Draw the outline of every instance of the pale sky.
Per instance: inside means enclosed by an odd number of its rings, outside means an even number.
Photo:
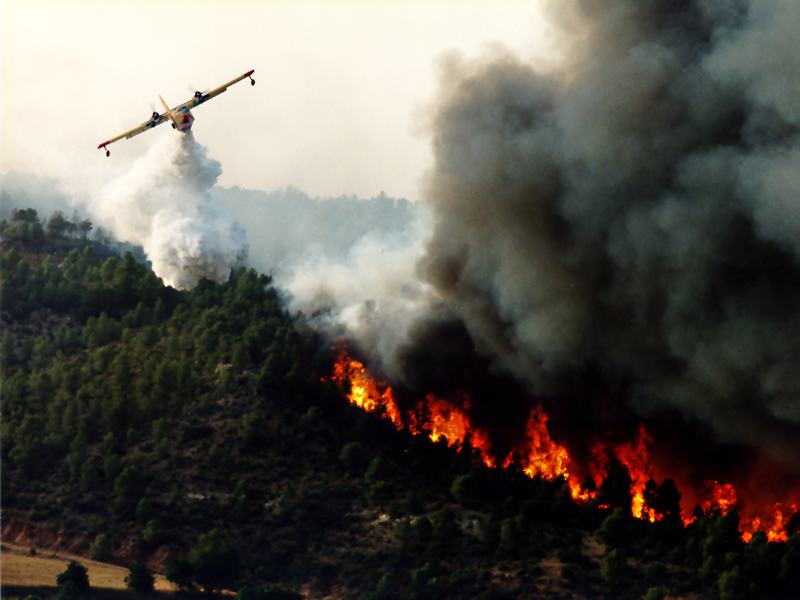
[[[91,181],[119,176],[161,136],[177,134],[167,125],[112,145],[109,159],[96,146],[146,121],[153,110],[161,111],[159,93],[171,107],[190,99],[194,90],[212,89],[254,68],[255,87],[243,80],[217,98],[193,110],[195,136],[223,166],[219,184],[267,191],[294,185],[312,196],[356,195],[367,198],[383,191],[392,196],[418,200],[421,176],[431,163],[430,138],[419,130],[421,107],[433,100],[437,84],[437,57],[456,49],[468,58],[481,58],[499,44],[530,61],[547,54],[551,45],[549,30],[541,14],[540,1],[340,1],[316,2],[184,0],[168,1],[0,0],[0,29],[2,74],[0,172],[16,171],[50,177]]]

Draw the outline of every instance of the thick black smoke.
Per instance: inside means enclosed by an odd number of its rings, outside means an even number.
[[[559,71],[542,72],[510,55],[478,63],[449,58],[432,121],[436,164],[426,193],[436,219],[433,236],[417,272],[446,300],[438,310],[462,322],[478,352],[535,392],[553,397],[571,395],[587,371],[612,385],[623,380],[626,399],[642,416],[677,409],[690,420],[711,427],[720,440],[758,445],[780,457],[800,463],[800,61],[800,4],[792,0],[582,0],[556,3],[554,11],[571,43]],[[404,356],[418,355],[417,338],[429,349],[430,332],[418,325]],[[412,386],[416,376],[412,368],[404,377]]]

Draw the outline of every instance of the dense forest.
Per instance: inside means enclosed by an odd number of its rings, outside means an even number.
[[[594,501],[576,505],[563,479],[530,478],[516,465],[491,469],[479,461],[468,443],[461,449],[398,429],[379,413],[367,413],[349,403],[346,389],[331,379],[334,357],[330,345],[305,326],[303,315],[288,314],[268,276],[238,266],[224,285],[205,280],[188,293],[170,288],[130,252],[120,256],[88,237],[91,222],[72,223],[59,212],[45,221],[31,209],[14,211],[10,221],[0,222],[3,249],[0,258],[2,417],[2,518],[4,528],[13,520],[35,527],[55,527],[81,541],[77,550],[96,559],[160,570],[183,591],[228,589],[242,600],[305,597],[392,599],[630,598],[663,599],[665,595],[702,598],[794,598],[800,586],[800,515],[787,522],[788,542],[769,542],[763,531],[744,544],[736,510],[699,512],[688,527],[680,520],[680,492],[670,480],[648,486],[646,501],[660,518],[654,523],[631,516],[631,476],[619,460],[610,467]]]

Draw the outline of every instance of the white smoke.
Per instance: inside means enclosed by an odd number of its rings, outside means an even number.
[[[408,342],[408,330],[423,315],[430,314],[440,302],[440,297],[429,284],[422,282],[416,274],[416,263],[423,254],[433,228],[428,215],[420,210],[406,230],[392,234],[366,235],[353,245],[344,261],[337,257],[331,257],[322,250],[308,254],[303,261],[290,268],[290,274],[276,277],[276,283],[291,293],[290,310],[304,312],[312,326],[333,338],[343,336],[358,343],[360,349],[382,362],[382,369],[390,375],[398,374],[398,367],[395,363],[398,348]]]
[[[249,248],[244,229],[233,214],[210,191],[222,171],[219,161],[208,158],[206,148],[195,141],[193,133],[171,134],[162,137],[143,157],[137,160],[126,175],[107,186],[92,203],[92,213],[101,225],[112,230],[119,240],[142,246],[156,273],[169,285],[178,289],[192,289],[202,277],[219,282],[227,281],[232,265],[247,258]]]

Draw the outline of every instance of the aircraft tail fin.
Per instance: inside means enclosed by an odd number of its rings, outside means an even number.
[[[168,106],[160,95],[159,94],[159,99],[160,99],[162,104],[167,112],[168,112],[169,114],[170,110]]]

